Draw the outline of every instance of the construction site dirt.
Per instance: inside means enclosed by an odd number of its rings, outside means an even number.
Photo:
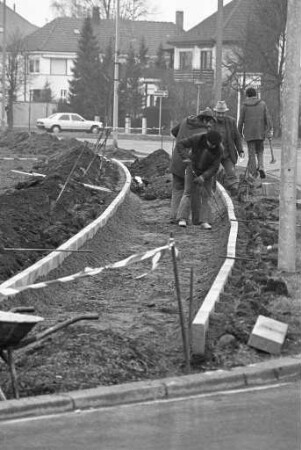
[[[133,183],[131,192],[112,219],[82,248],[90,251],[70,255],[59,269],[52,271],[46,279],[53,279],[78,272],[86,267],[101,267],[166,244],[172,235],[179,251],[178,266],[181,294],[187,324],[191,287],[191,272],[193,268],[193,314],[200,307],[222,264],[226,253],[228,234],[230,226],[225,211],[218,211],[213,202],[213,228],[210,232],[191,225],[184,229],[169,223],[171,176],[168,171],[169,155],[160,148],[142,160],[136,158],[134,151],[103,149],[104,158],[96,157],[93,145],[70,139],[60,139],[46,133],[8,133],[0,138],[1,171],[0,222],[0,276],[2,282],[30,265],[42,256],[40,252],[10,251],[4,249],[23,248],[54,248],[61,244],[102,213],[119,191],[121,182],[115,165],[110,160],[111,156],[125,161],[132,175],[144,179],[143,189]],[[42,343],[15,351],[15,360],[21,397],[68,391],[183,374],[186,373],[172,258],[167,252],[156,269],[143,278],[138,277],[150,269],[150,261],[142,262],[126,267],[107,270],[98,275],[62,284],[58,283],[38,290],[29,290],[2,300],[1,309],[6,312],[20,305],[33,307],[35,314],[45,319],[32,330],[33,334],[79,314],[96,313],[100,318],[96,321],[83,321],[72,325],[51,336]],[[249,336],[259,314],[290,324],[282,355],[300,352],[301,334],[300,290],[296,274],[284,275],[277,271],[277,241],[278,197],[251,196],[234,202],[236,215],[240,220],[235,267],[211,321],[206,354],[200,358],[192,354],[191,371],[196,372],[244,365],[271,358],[268,354],[247,346]],[[0,386],[8,398],[12,397],[11,381],[6,365],[0,360]],[[101,192],[86,188],[83,184],[96,184],[111,190]],[[24,175],[29,171],[42,174],[46,177]],[[300,245],[297,264],[300,269]]]

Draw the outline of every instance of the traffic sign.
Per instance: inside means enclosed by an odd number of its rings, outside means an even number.
[[[168,97],[168,91],[166,90],[158,90],[154,92],[154,96],[161,97]]]

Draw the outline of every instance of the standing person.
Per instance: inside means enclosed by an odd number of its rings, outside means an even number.
[[[184,191],[185,171],[187,164],[184,160],[188,158],[182,158],[178,151],[178,142],[182,139],[198,133],[205,134],[215,121],[213,111],[208,107],[197,115],[190,115],[184,119],[171,130],[172,135],[176,138],[176,144],[172,155],[170,169],[172,176],[172,187],[171,210],[170,223],[177,223],[177,214],[181,199]]]
[[[223,155],[222,136],[216,131],[210,130],[205,134],[197,134],[187,138],[183,139],[178,142],[178,152],[187,163],[185,175],[185,189],[180,204],[177,217],[179,226],[186,227],[191,209],[192,215],[192,224],[199,225],[204,229],[209,230],[213,227],[210,224],[210,212],[209,201],[212,195],[212,189],[215,177],[220,165]],[[191,149],[189,153],[189,158],[187,158],[187,149]]]
[[[224,148],[224,155],[222,160],[222,164],[225,174],[224,184],[227,190],[233,195],[237,195],[239,181],[236,172],[235,167],[239,154],[242,158],[244,155],[241,136],[236,125],[236,120],[232,117],[225,114],[229,109],[225,101],[218,101],[215,107],[213,108],[215,112],[217,120],[214,129],[220,133],[222,137],[222,141]]]
[[[272,138],[273,134],[273,130],[271,118],[267,106],[265,102],[257,97],[256,90],[252,87],[246,88],[246,99],[243,104],[239,120],[238,127],[240,134],[243,136],[247,143],[248,149],[248,168],[250,175],[256,178],[259,171],[260,178],[265,178],[264,163],[263,158],[265,137]]]

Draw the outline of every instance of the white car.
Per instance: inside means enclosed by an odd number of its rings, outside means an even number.
[[[39,129],[44,129],[51,132],[58,133],[61,131],[81,131],[90,132],[96,135],[103,127],[103,122],[93,121],[87,120],[77,114],[73,113],[56,113],[46,118],[41,118],[37,120],[36,124]]]

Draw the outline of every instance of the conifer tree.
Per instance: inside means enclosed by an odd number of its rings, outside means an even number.
[[[140,42],[139,49],[138,59],[141,67],[142,69],[146,67],[148,62],[148,48],[146,45],[144,36],[143,36]]]
[[[93,119],[95,115],[100,115],[103,100],[102,89],[102,78],[100,60],[99,56],[100,52],[95,36],[94,36],[90,18],[86,18],[84,22],[79,40],[77,53],[73,69],[73,78],[69,81],[70,91],[69,101],[73,111],[82,115],[87,119]]]
[[[120,83],[120,112],[121,116],[128,114],[134,119],[138,116],[141,111],[142,103],[142,96],[140,82],[141,72],[141,68],[132,46],[131,45],[128,54],[127,61],[122,68],[122,75]],[[123,117],[119,118],[123,121]]]
[[[103,79],[102,90],[104,98],[103,105],[103,116],[105,124],[112,124],[113,108],[113,97],[114,75],[114,55],[113,42],[110,40],[108,45],[105,50],[105,53],[102,60],[101,64],[101,68]]]
[[[166,61],[164,56],[164,52],[162,43],[161,42],[158,48],[156,56],[155,65],[156,67],[162,69],[166,69]]]

